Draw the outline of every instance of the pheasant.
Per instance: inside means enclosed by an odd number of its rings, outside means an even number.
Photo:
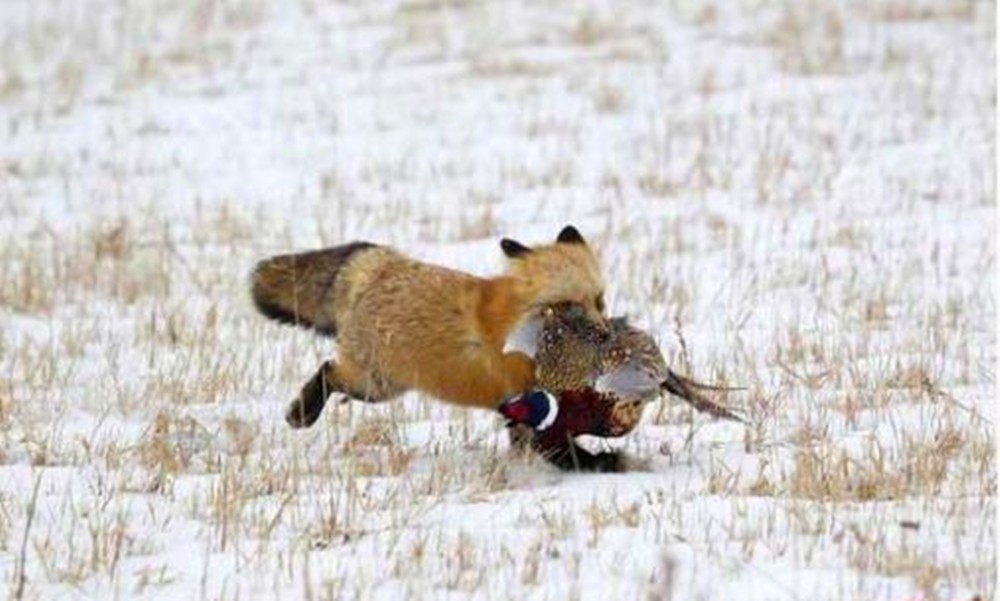
[[[540,389],[510,398],[499,409],[512,425],[523,424],[533,429],[532,447],[544,457],[560,468],[593,471],[618,471],[621,459],[614,453],[592,454],[576,445],[572,439],[581,433],[604,437],[617,437],[631,432],[639,422],[646,404],[666,392],[679,397],[699,410],[721,418],[743,421],[738,415],[702,394],[703,390],[725,390],[686,379],[669,369],[656,343],[648,334],[629,325],[624,317],[612,319],[607,326],[590,321],[579,308],[569,303],[544,308],[541,318],[509,343],[515,349],[535,355],[537,384]],[[557,396],[545,391],[558,391]]]

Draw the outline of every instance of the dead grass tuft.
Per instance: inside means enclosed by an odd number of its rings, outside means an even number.
[[[781,9],[780,17],[766,34],[765,41],[776,49],[781,67],[791,73],[806,75],[841,73],[846,71],[844,17],[835,5],[814,1],[785,4]]]

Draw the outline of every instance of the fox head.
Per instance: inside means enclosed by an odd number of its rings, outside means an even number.
[[[544,307],[566,303],[578,305],[594,323],[605,324],[604,283],[596,255],[577,229],[571,225],[564,227],[552,244],[530,247],[507,238],[501,239],[501,248],[509,260],[508,275],[516,279],[535,310],[540,310]]]

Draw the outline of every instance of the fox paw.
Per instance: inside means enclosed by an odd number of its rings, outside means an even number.
[[[593,473],[612,473],[626,471],[627,467],[623,455],[615,451],[592,453],[574,444],[554,448],[538,449],[541,455],[550,463],[561,470],[566,471],[588,472]]]
[[[323,404],[309,404],[305,403],[299,398],[290,403],[285,413],[285,421],[293,428],[298,429],[310,427],[317,421],[321,414],[323,409]]]
[[[620,453],[611,451],[613,452],[604,452],[595,454],[588,470],[584,471],[591,471],[599,473],[617,473],[627,471],[628,467],[625,456]]]

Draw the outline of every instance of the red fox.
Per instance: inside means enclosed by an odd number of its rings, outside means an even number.
[[[519,352],[504,352],[506,337],[526,320],[537,316],[543,307],[566,302],[578,304],[600,328],[605,324],[603,295],[604,285],[596,256],[577,229],[569,225],[560,232],[555,243],[532,248],[510,239],[503,239],[500,246],[510,262],[507,272],[500,277],[484,278],[411,259],[390,248],[361,241],[327,249],[272,257],[257,264],[252,276],[252,297],[257,309],[270,318],[307,327],[338,339],[338,359],[325,361],[286,410],[286,421],[295,428],[311,426],[319,417],[331,392],[366,401],[384,401],[414,388],[444,401],[466,406],[494,409],[507,397],[531,389],[535,381],[533,360]]]

